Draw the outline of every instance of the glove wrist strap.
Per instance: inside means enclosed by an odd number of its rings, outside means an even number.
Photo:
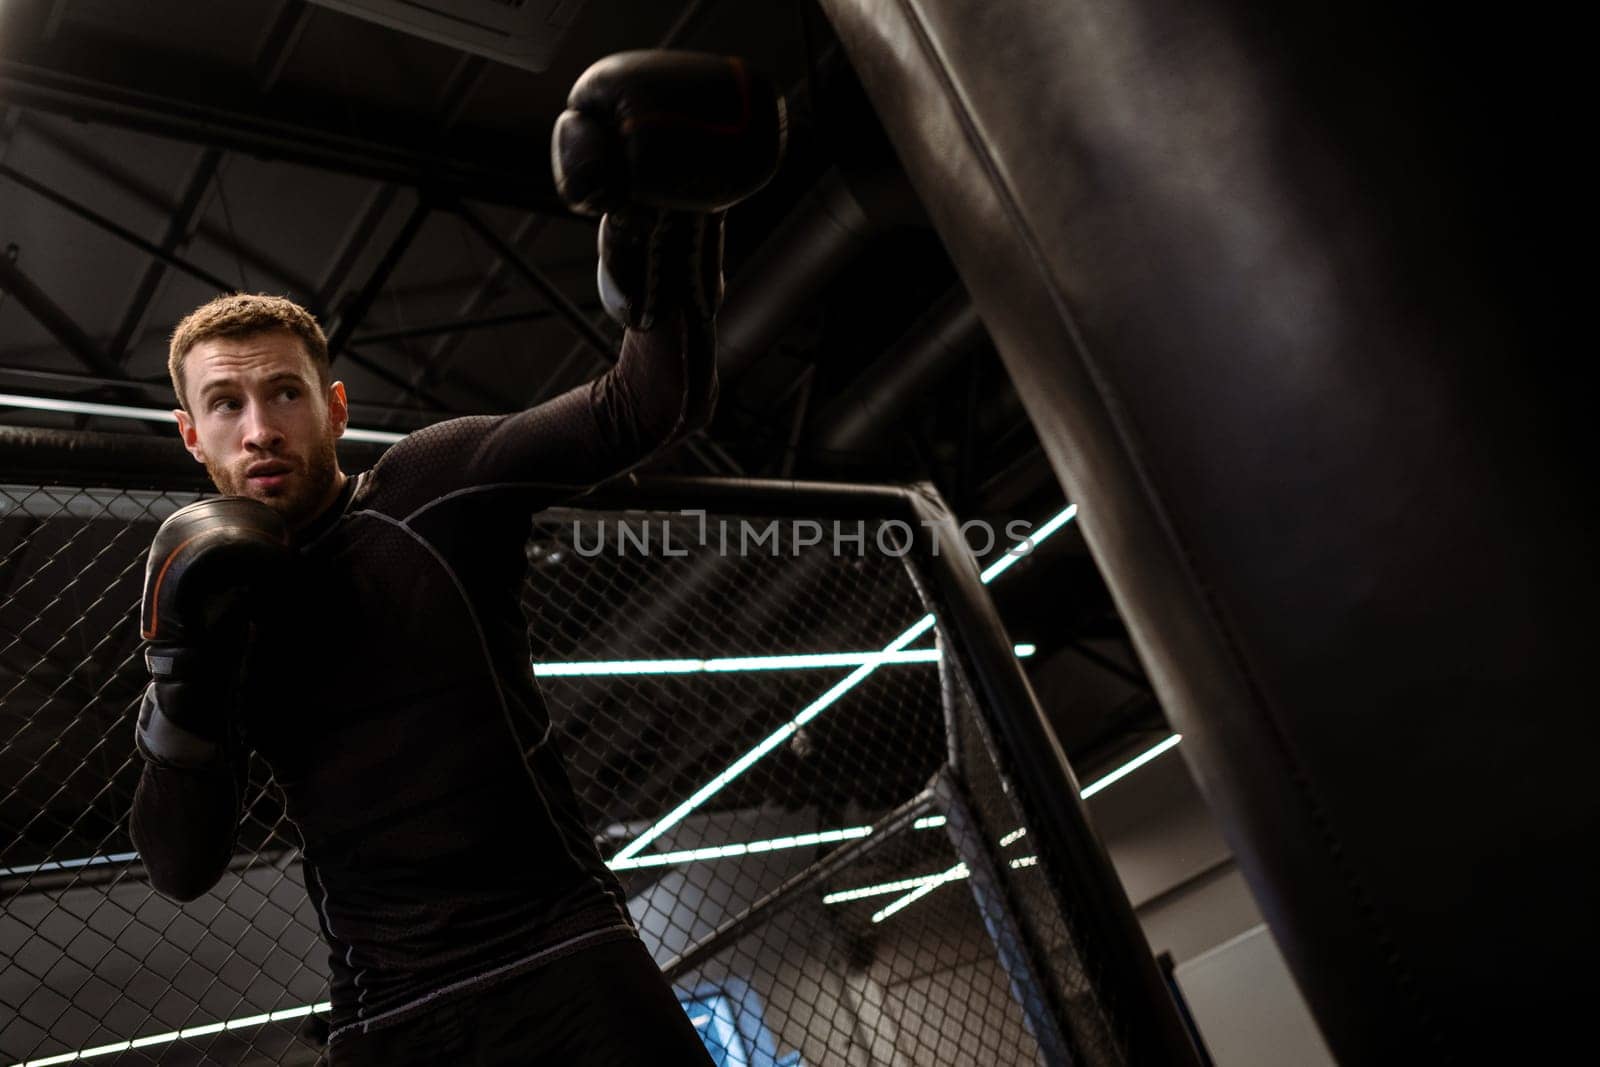
[[[166,714],[161,705],[161,683],[151,682],[146,688],[140,707],[135,735],[136,747],[147,762],[160,766],[182,769],[197,769],[215,764],[224,752],[220,742],[203,737],[180,725]]]

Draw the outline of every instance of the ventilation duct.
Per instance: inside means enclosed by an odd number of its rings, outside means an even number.
[[[986,342],[987,334],[964,290],[958,285],[950,290],[819,415],[813,434],[816,450],[833,463],[847,462],[851,456],[868,452],[872,446],[898,428],[901,419],[924,391],[936,385],[964,358]]]
[[[317,5],[506,64],[533,71],[542,71],[548,67],[556,46],[575,16],[588,0],[310,0]]]
[[[883,231],[902,226],[928,226],[927,220],[855,75],[837,49],[829,49],[819,62],[814,82],[790,90],[792,104],[804,92],[823,136],[826,153],[836,161],[729,281],[727,297],[718,322],[719,372],[727,389],[764,356],[795,318]]]

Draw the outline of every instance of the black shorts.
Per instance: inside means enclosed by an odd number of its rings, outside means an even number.
[[[713,1063],[688,1017],[642,943],[632,936],[588,948],[470,997],[446,1003],[413,1018],[366,1033],[341,1034],[320,1061],[334,1067],[400,1067],[407,1065],[482,1067],[550,1065],[594,1067],[636,1064],[707,1067]]]

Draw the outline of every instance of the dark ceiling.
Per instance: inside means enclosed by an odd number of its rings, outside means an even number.
[[[594,296],[594,225],[554,203],[547,136],[571,83],[594,59],[619,50],[668,46],[742,54],[790,95],[791,151],[777,180],[729,216],[729,298],[720,322],[722,402],[711,430],[655,463],[661,472],[935,483],[960,519],[1043,521],[1066,503],[1010,384],[819,12],[806,0],[591,0],[577,8],[547,71],[531,72],[301,0],[165,1],[5,0],[0,15],[0,393],[167,409],[166,336],[185,312],[226,288],[283,293],[313,308],[326,326],[360,427],[401,432],[454,414],[513,411],[602,372],[617,336]],[[1083,540],[1069,527],[994,593],[1015,639],[1040,645],[1028,669],[1074,761],[1085,774],[1163,724]],[[0,423],[174,437],[170,424],[0,406]]]

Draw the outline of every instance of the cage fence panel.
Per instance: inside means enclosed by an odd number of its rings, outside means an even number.
[[[1095,921],[1093,916],[1081,914],[1064,895],[1054,892],[1040,869],[1040,859],[1015,787],[1003,770],[1004,762],[1000,748],[981,719],[967,674],[952,667],[947,697],[952,713],[952,733],[959,739],[960,777],[961,795],[952,799],[965,806],[974,837],[987,844],[995,877],[988,890],[999,898],[1026,945],[1034,950],[1040,988],[1038,994],[1059,1017],[1079,1063],[1112,1064],[1122,1061],[1106,988],[1093,979],[1075,936],[1075,924]]]
[[[700,514],[664,509],[552,509],[533,518],[523,599],[534,666],[552,721],[514,724],[525,749],[553,732],[600,851],[625,884],[634,921],[717,1063],[762,1065],[1122,1062],[1102,1020],[1099,993],[1075,954],[1069,910],[1038,872],[998,745],[981,724],[972,687],[915,580],[915,563],[873,519],[805,523],[752,508]],[[297,839],[267,766],[253,759],[234,861],[219,885],[198,900],[179,906],[149,888],[125,826],[140,767],[132,742],[133,715],[145,678],[136,619],[146,550],[158,522],[196,494],[66,485],[3,485],[0,496],[0,894],[0,1065],[66,1062],[313,1064],[325,1029],[327,956],[301,877]],[[518,847],[515,820],[505,824],[507,849]]]

